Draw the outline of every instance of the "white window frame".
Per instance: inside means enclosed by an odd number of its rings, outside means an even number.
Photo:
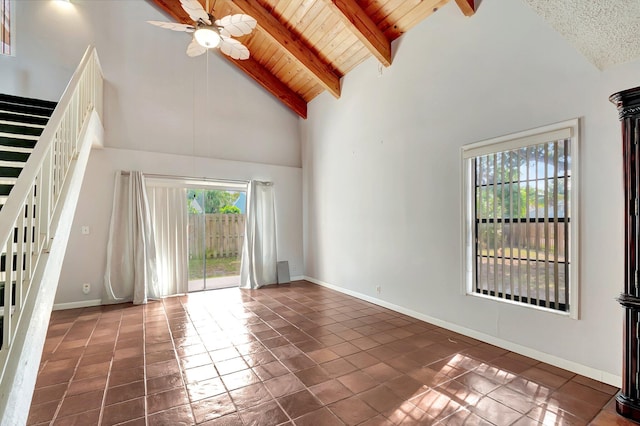
[[[10,11],[9,15],[10,23],[9,27],[10,41],[9,48],[11,53],[2,53],[3,47],[0,51],[0,56],[6,56],[10,57],[15,56],[15,50],[16,46],[15,39],[16,33],[15,28],[16,14],[15,7],[16,9],[16,4],[15,0],[9,0],[8,2],[10,5]],[[4,16],[0,16],[0,32],[2,29],[3,22],[4,20]],[[0,44],[4,44],[4,42],[0,41]],[[0,12],[4,13],[4,9]]]
[[[548,312],[569,317],[573,319],[579,319],[579,195],[579,118],[570,120],[486,140],[466,145],[461,148],[462,172],[462,250],[463,268],[462,291],[466,295]],[[501,152],[524,147],[557,140],[568,136],[570,140],[571,171],[570,226],[569,273],[569,311],[562,311],[494,296],[481,294],[474,291],[476,272],[475,215],[475,186],[474,181],[475,171],[473,166],[474,158],[496,152]]]

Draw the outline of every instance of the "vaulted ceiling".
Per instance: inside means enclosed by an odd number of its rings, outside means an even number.
[[[640,38],[637,33],[640,26],[640,0],[600,0],[596,1],[574,0],[560,0],[555,1],[541,0],[523,0],[559,33],[591,62],[600,69],[604,69],[640,58]]]
[[[338,99],[341,93],[341,78],[360,63],[373,55],[383,66],[390,66],[392,61],[391,42],[446,4],[448,0],[210,0],[211,14],[217,18],[232,14],[242,13],[250,15],[257,20],[257,28],[249,35],[238,39],[250,49],[251,55],[248,60],[235,60],[221,54],[301,117],[307,118],[307,103],[326,90]],[[192,20],[182,8],[179,0],[147,0],[155,4],[177,22],[191,24]],[[455,0],[462,13],[468,16],[474,15],[474,0]],[[206,0],[199,0],[204,6]]]

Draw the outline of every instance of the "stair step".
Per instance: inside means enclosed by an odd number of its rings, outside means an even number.
[[[10,192],[13,187],[13,185],[4,184],[0,184],[0,196],[8,196]]]
[[[29,157],[30,153],[20,152],[4,151],[0,151],[0,161],[22,162],[26,162]]]
[[[23,105],[0,101],[0,110],[10,112],[27,114],[46,117],[50,117],[53,111],[53,109],[36,106]]]
[[[0,167],[0,178],[17,178],[21,172],[22,168],[12,167]]]
[[[33,149],[16,147],[12,147],[0,146],[0,151],[8,152],[12,152],[23,153],[29,154],[33,152]],[[14,165],[12,166],[16,167],[18,166]]]
[[[58,102],[25,97],[18,96],[5,94],[0,94],[0,101],[12,103],[17,104],[38,106],[50,109],[54,109]]]
[[[0,120],[21,123],[46,126],[49,118],[30,115],[22,114],[18,114],[7,112],[0,112]]]
[[[20,148],[25,148],[34,149],[37,140],[33,139],[29,139],[17,138],[6,136],[0,136],[0,145],[2,146]]]
[[[35,127],[18,125],[12,124],[0,123],[0,132],[5,133],[34,136],[40,136],[43,131],[43,127]]]

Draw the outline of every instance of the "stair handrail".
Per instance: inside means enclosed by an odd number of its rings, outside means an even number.
[[[8,351],[14,338],[14,330],[25,298],[32,284],[31,279],[41,254],[46,253],[55,234],[56,221],[52,221],[57,212],[56,208],[71,164],[78,153],[78,139],[93,110],[102,118],[103,78],[102,69],[94,46],[89,46],[68,84],[0,212],[0,251],[5,252],[4,291],[4,306],[0,311],[3,321],[3,339],[0,351],[0,378],[3,371]],[[12,284],[15,280],[15,304],[12,308]]]

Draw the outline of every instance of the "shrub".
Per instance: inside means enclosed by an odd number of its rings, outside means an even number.
[[[220,207],[219,213],[226,214],[240,214],[241,212],[240,208],[236,206],[228,205],[226,205],[221,208]]]

